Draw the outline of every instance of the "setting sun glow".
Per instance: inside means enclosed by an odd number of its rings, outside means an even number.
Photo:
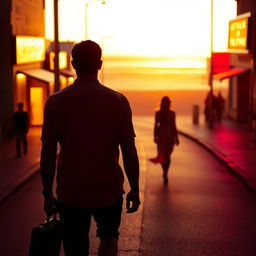
[[[95,1],[88,0],[88,22],[87,26],[89,38],[98,42],[104,45],[104,51],[106,55],[159,56],[209,56],[210,24],[210,0],[136,0],[108,0],[103,6],[100,1]],[[60,32],[60,36],[61,40],[77,41],[85,39],[85,0],[59,0]],[[226,51],[227,47],[227,43],[228,21],[236,16],[236,1],[232,0],[214,0],[214,51]],[[46,0],[46,36],[53,39],[52,6],[52,0]]]
[[[100,75],[102,83],[110,84],[111,88],[125,90],[170,90],[179,89],[208,90],[207,65],[207,59],[210,55],[211,0],[106,0],[104,5],[101,0],[59,0],[59,17],[60,41],[76,41],[85,40],[86,30],[89,38],[99,43],[103,50],[103,68]],[[213,0],[214,6],[213,10],[214,16],[213,51],[227,51],[228,37],[228,21],[236,16],[236,0]],[[53,0],[46,0],[46,35],[47,39],[53,39]],[[87,13],[85,10],[87,5]]]

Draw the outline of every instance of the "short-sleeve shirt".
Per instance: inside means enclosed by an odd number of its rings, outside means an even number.
[[[133,138],[135,135],[132,122],[131,110],[128,101],[125,96],[110,89],[100,84],[97,79],[82,80],[77,79],[74,84],[50,96],[47,101],[45,107],[45,114],[42,135],[42,139],[43,143],[59,142],[60,150],[57,166],[57,196],[60,201],[69,206],[85,208],[103,207],[111,204],[118,200],[121,194],[124,193],[123,186],[124,178],[122,170],[119,164],[119,145],[122,138]]]

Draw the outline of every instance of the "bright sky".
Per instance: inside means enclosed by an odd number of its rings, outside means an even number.
[[[90,3],[88,7],[88,31],[89,39],[93,40],[104,46],[104,55],[110,55],[156,56],[209,56],[210,50],[210,0],[106,0],[106,4],[102,5],[100,0],[88,0]],[[86,0],[59,0],[60,32],[60,40],[79,41],[85,39],[85,4]],[[228,21],[236,16],[236,0],[214,0],[214,51],[227,51]],[[53,38],[53,18],[52,14],[53,4],[53,0],[46,0],[46,37],[50,39]]]

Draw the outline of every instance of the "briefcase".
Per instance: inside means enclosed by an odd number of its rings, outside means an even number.
[[[31,240],[30,245],[29,256],[58,256],[60,255],[61,243],[61,225],[60,220],[56,218],[56,214],[55,216],[51,218],[47,218],[45,222],[34,228],[33,229],[31,235]]]

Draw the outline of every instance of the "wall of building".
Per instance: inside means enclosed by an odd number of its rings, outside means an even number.
[[[250,79],[248,87],[249,100],[248,113],[248,123],[250,128],[256,129],[256,81],[255,77],[256,65],[256,59],[255,55],[256,51],[256,28],[255,30],[256,24],[256,9],[255,0],[237,0],[237,15],[240,15],[249,12],[251,13],[250,21],[250,25],[248,31],[248,44],[249,54],[233,54],[233,57],[231,61],[231,65],[249,68],[251,72],[250,75]],[[247,88],[247,85],[244,86]]]
[[[45,5],[44,0],[12,0],[11,22],[12,24],[12,34],[14,35],[18,35],[39,36],[44,37],[45,33],[45,26],[44,9]]]
[[[0,32],[1,36],[0,49],[0,117],[0,143],[6,138],[11,126],[13,112],[16,107],[15,101],[16,97],[15,86],[15,47],[14,40],[16,35],[29,36],[37,36],[44,37],[45,32],[44,5],[44,0],[0,0]]]
[[[10,19],[11,11],[11,1],[0,1],[0,25],[1,23],[0,30],[1,37],[0,50],[0,109],[0,142],[6,137],[8,132],[10,128],[10,123],[13,110],[13,85],[12,68],[11,70],[12,64],[12,58],[11,54],[12,48],[11,49],[12,44],[11,29]]]

